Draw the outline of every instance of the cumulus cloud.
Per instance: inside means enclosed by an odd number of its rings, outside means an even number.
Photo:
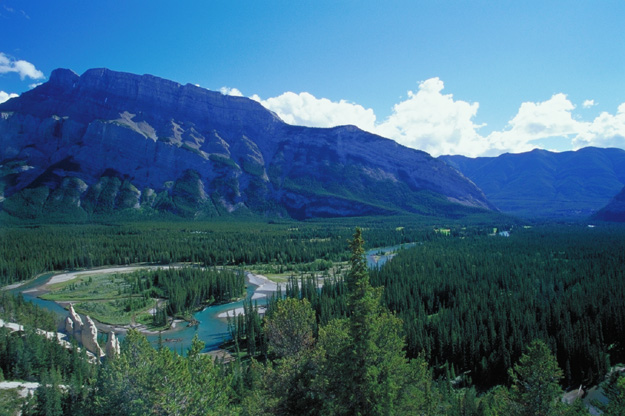
[[[577,120],[573,116],[574,104],[563,94],[556,94],[546,101],[541,103],[523,103],[517,114],[509,123],[510,128],[504,131],[491,133],[488,137],[491,149],[505,149],[514,152],[526,151],[536,146],[531,143],[537,140],[554,137],[563,137],[569,140],[573,150],[588,146],[625,148],[625,103],[621,104],[617,109],[616,115],[604,111],[592,121]],[[502,152],[494,152],[498,154]]]
[[[286,123],[316,127],[331,127],[339,125],[352,124],[364,130],[392,139],[405,146],[426,151],[434,156],[445,154],[460,154],[473,157],[480,156],[494,156],[507,152],[515,153],[529,151],[539,146],[540,141],[556,138],[568,140],[572,149],[590,146],[625,148],[625,103],[619,106],[615,114],[604,112],[591,121],[580,120],[574,113],[576,107],[564,93],[558,93],[541,102],[522,102],[517,112],[509,121],[504,129],[484,134],[480,132],[484,125],[475,123],[480,103],[454,99],[452,94],[443,93],[445,83],[437,77],[420,82],[417,91],[408,91],[406,99],[394,105],[391,115],[383,121],[377,121],[374,111],[344,100],[336,102],[304,92],[298,94],[290,92],[264,100],[256,95],[250,97],[279,115]],[[597,104],[593,100],[586,100],[580,106],[586,109]]]
[[[392,114],[383,122],[376,126],[376,132],[383,136],[391,138],[404,145],[422,150],[435,155],[454,153],[469,154],[481,153],[486,150],[487,144],[477,131],[484,125],[474,124],[473,119],[477,113],[480,104],[454,99],[452,94],[441,94],[444,87],[444,82],[437,77],[420,82],[418,92],[408,91],[408,98],[394,106]]]
[[[0,74],[13,73],[17,73],[22,80],[29,78],[35,80],[39,80],[45,78],[44,74],[35,67],[32,63],[22,60],[15,60],[0,52]]]
[[[264,100],[257,96],[251,97],[270,110],[276,113],[281,119],[290,124],[314,127],[331,127],[339,125],[355,125],[367,131],[374,131],[376,118],[372,109],[366,109],[362,106],[343,100],[335,102],[325,98],[318,98],[307,92],[296,94],[292,92],[287,92],[282,95]]]
[[[243,94],[237,88],[221,87],[219,91],[224,95],[237,96],[243,96]]]
[[[475,124],[473,120],[479,107],[479,103],[470,103],[459,100],[454,100],[452,94],[441,94],[445,84],[438,78],[432,78],[420,83],[418,92],[408,91],[408,98],[394,106],[392,114],[384,121],[378,123],[374,110],[343,100],[337,102],[324,98],[318,98],[307,92],[299,93],[287,92],[279,96],[264,100],[257,96],[250,97],[279,115],[286,123],[314,127],[328,127],[351,124],[369,132],[393,139],[406,146],[423,150],[435,155],[450,153],[475,154],[486,151],[488,143],[476,132],[482,125]]]
[[[579,127],[577,133],[572,141],[575,148],[579,148],[588,146],[625,148],[625,102],[617,108],[616,114],[612,115],[607,112],[603,112],[591,122],[579,122]]]
[[[558,137],[569,137],[580,132],[581,123],[573,118],[572,111],[576,108],[564,93],[554,94],[549,100],[541,102],[526,102],[522,103],[516,115],[510,120],[506,129],[501,131],[494,131],[486,137],[489,149],[488,154],[499,154],[505,152],[522,152],[530,150],[537,146],[532,143],[537,140]]]
[[[597,104],[593,101],[595,100],[589,99],[591,100],[585,100],[582,105],[584,109],[585,108],[590,108],[596,105]]]
[[[12,98],[18,97],[18,94],[12,93],[7,93],[3,91],[0,91],[0,104]]]

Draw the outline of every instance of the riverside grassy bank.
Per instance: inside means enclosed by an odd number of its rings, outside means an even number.
[[[193,323],[192,313],[209,305],[233,301],[243,296],[245,292],[245,279],[242,272],[198,267],[186,264],[177,264],[164,267],[158,266],[142,265],[91,270],[61,274],[53,277],[45,284],[29,290],[30,294],[64,305],[72,303],[78,312],[89,316],[104,324],[119,326],[140,327],[145,330],[154,331],[168,329],[176,319],[183,319]]]

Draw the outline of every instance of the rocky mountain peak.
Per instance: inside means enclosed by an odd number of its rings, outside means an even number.
[[[264,123],[280,122],[279,118],[255,101],[241,97],[228,96],[189,84],[183,86],[176,82],[150,75],[138,75],[100,68],[88,70],[80,76],[68,69],[57,69],[52,72],[49,81],[34,89],[23,94],[18,101],[4,107],[9,111],[24,111],[35,112],[40,116],[64,115],[86,122],[90,122],[97,118],[109,120],[126,111],[135,114],[140,113],[157,117],[165,116],[169,119],[181,120],[186,119],[205,120],[237,122],[242,125],[248,119]],[[55,101],[55,106],[48,105],[51,101]]]
[[[66,90],[72,87],[80,78],[80,76],[70,69],[59,68],[52,71],[48,83],[51,86],[55,86],[62,90]]]
[[[0,165],[0,199],[6,198],[3,209],[16,215],[26,208],[29,217],[51,210],[69,209],[73,215],[130,209],[141,210],[149,209],[164,210],[191,217],[225,215],[238,211],[306,218],[310,217],[417,212],[431,215],[453,209],[454,204],[489,209],[493,208],[478,188],[456,171],[426,153],[404,147],[391,140],[365,132],[353,126],[330,128],[311,128],[287,125],[260,104],[248,98],[228,96],[189,84],[184,85],[150,75],[138,75],[102,69],[91,69],[79,76],[67,68],[53,71],[48,82],[0,105]]]

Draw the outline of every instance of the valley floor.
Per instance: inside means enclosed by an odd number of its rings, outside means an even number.
[[[155,270],[160,268],[165,269],[173,267],[182,267],[182,265],[156,265],[137,264],[139,265],[104,267],[56,274],[41,285],[22,291],[33,296],[42,298],[51,293],[61,285],[82,278],[104,278],[110,275],[131,273],[138,270],[150,269]],[[115,324],[103,322],[92,316],[98,329],[105,332],[125,333],[130,329],[134,329],[146,335],[154,335],[161,334],[167,337],[174,336],[175,332],[183,328],[184,319],[172,319],[168,328],[163,330],[150,329],[146,324],[134,322],[127,324]],[[260,274],[249,272],[245,272],[247,283],[257,287],[253,295],[252,300],[267,298],[278,291],[281,285]],[[225,319],[244,313],[242,306],[230,309],[219,314],[218,318]],[[75,301],[69,299],[64,299],[62,293],[49,299],[66,308]],[[17,289],[26,282],[21,282],[3,288],[4,290]],[[147,312],[154,313],[154,307]],[[265,309],[261,307],[261,312]]]

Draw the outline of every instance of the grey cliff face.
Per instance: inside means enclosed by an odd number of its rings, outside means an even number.
[[[164,210],[190,217],[226,215],[237,211],[290,216],[301,218],[400,212],[426,212],[439,204],[442,208],[449,202],[487,209],[494,208],[475,185],[452,168],[422,152],[406,148],[390,140],[347,126],[328,129],[315,129],[288,125],[258,103],[247,98],[226,96],[191,85],[183,85],[149,75],[142,76],[94,68],[79,76],[68,69],[54,70],[48,82],[0,105],[0,200],[6,199],[2,208],[15,215],[35,216],[48,211],[64,211],[92,213],[129,209],[149,209]]]

